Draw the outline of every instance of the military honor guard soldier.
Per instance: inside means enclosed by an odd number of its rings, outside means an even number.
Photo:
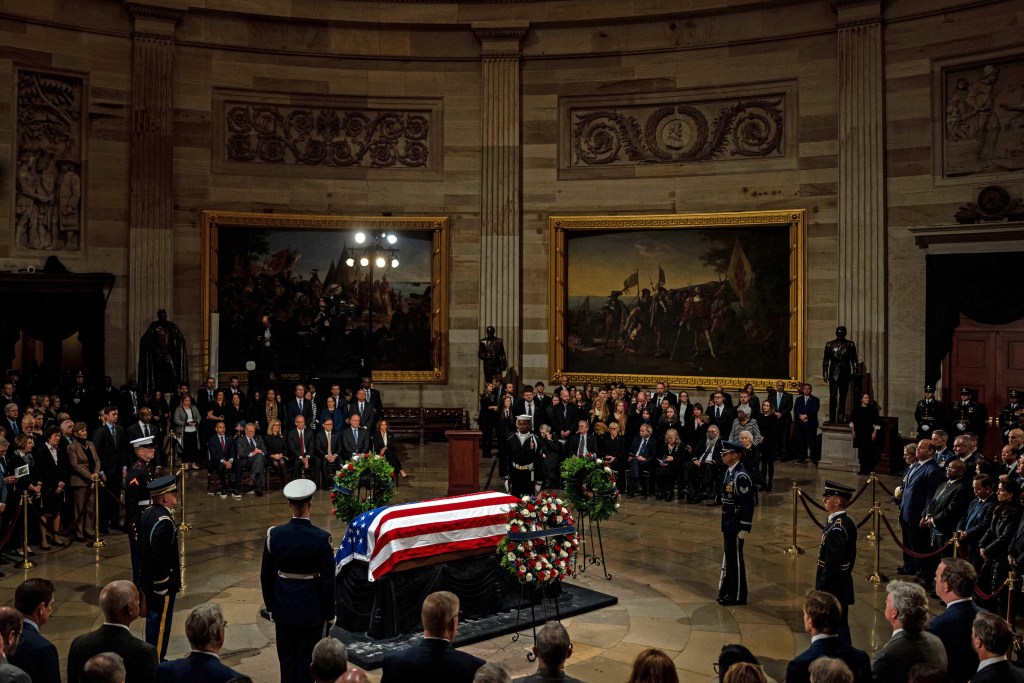
[[[998,420],[999,425],[1004,445],[1009,443],[1009,435],[1012,430],[1020,427],[1021,417],[1021,413],[1024,412],[1024,404],[1021,404],[1018,390],[1009,390],[1009,402],[1002,407]]]
[[[545,454],[541,441],[531,431],[532,419],[529,415],[523,414],[516,418],[517,431],[509,436],[503,445],[501,457],[505,457],[508,476],[507,489],[510,494],[518,497],[535,494],[540,479],[537,473],[542,471],[542,465]],[[555,453],[550,457],[558,457]]]
[[[848,615],[849,605],[854,603],[854,591],[852,574],[856,558],[857,527],[845,511],[854,494],[854,488],[826,479],[823,495],[823,505],[830,514],[822,533],[817,563],[815,589],[829,593],[837,598],[842,608],[841,619],[837,635],[847,643],[851,643]]]
[[[139,437],[131,441],[131,446],[135,455],[135,459],[125,478],[126,532],[129,538],[130,553],[132,568],[132,581],[138,586],[140,582],[140,571],[138,545],[139,535],[143,513],[150,506],[150,495],[148,490],[149,478],[149,464],[155,456],[154,436]]]
[[[286,485],[283,492],[293,516],[289,523],[269,528],[265,540],[260,577],[265,605],[275,626],[276,642],[282,683],[306,683],[311,681],[310,666],[313,649],[318,641],[326,636],[336,619],[334,551],[331,534],[313,525],[309,518],[313,494],[317,485],[310,479],[297,479]]]
[[[953,404],[950,417],[951,431],[955,437],[967,433],[975,433],[981,439],[984,433],[984,411],[980,404],[973,398],[972,391],[967,387],[960,387],[960,400]]]
[[[170,509],[177,501],[176,476],[168,475],[150,482],[147,486],[152,503],[142,515],[139,534],[140,585],[146,600],[146,617],[145,640],[156,648],[158,661],[165,661],[176,594],[181,590],[181,571],[177,528]]]
[[[722,514],[721,529],[723,534],[724,548],[718,603],[724,606],[745,605],[747,600],[747,585],[743,549],[745,536],[750,532],[755,504],[755,493],[752,481],[741,462],[742,445],[726,441],[723,445],[721,456],[723,464],[727,469],[724,474],[722,492]]]
[[[942,402],[935,398],[935,387],[927,384],[924,388],[924,398],[917,402],[915,413],[918,434],[922,437],[931,437],[933,430],[943,427],[944,408]]]

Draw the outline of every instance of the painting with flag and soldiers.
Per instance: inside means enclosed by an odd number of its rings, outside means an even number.
[[[689,385],[753,382],[760,385],[776,379],[795,380],[802,366],[804,305],[803,241],[805,216],[803,210],[784,211],[634,216],[557,216],[551,218],[551,367],[578,380],[610,381],[626,375],[633,381],[664,376]]]

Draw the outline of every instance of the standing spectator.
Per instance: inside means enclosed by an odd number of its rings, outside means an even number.
[[[24,627],[21,639],[16,652],[10,654],[9,661],[29,675],[33,683],[61,683],[59,657],[55,646],[40,634],[40,629],[47,624],[54,608],[55,590],[53,583],[48,580],[39,578],[30,578],[20,584],[15,591],[14,606],[24,616]]]
[[[127,463],[127,452],[128,442],[123,429],[118,423],[119,413],[115,406],[108,406],[102,410],[103,424],[96,429],[93,435],[93,441],[99,454],[102,472],[105,476],[106,495],[100,495],[100,532],[106,534],[109,528],[122,529],[120,522],[119,500],[122,486],[122,469]]]
[[[220,483],[219,495],[222,499],[227,497],[230,485],[230,492],[233,498],[240,500],[241,496],[237,485],[240,481],[240,477],[236,463],[234,438],[226,434],[226,424],[222,421],[218,421],[214,428],[214,434],[210,437],[207,445],[209,462],[209,473],[218,475]]]
[[[755,417],[761,436],[761,477],[764,482],[765,490],[771,493],[774,474],[774,464],[779,456],[781,442],[778,435],[778,420],[769,401],[765,400],[761,405],[761,413]]]
[[[458,629],[459,617],[459,598],[446,590],[430,594],[424,601],[421,611],[421,619],[424,630],[424,638],[413,647],[384,655],[381,683],[405,683],[412,680],[421,683],[471,683],[475,672],[485,663],[482,659],[453,648],[452,642]]]
[[[74,502],[73,513],[74,517],[73,540],[81,540],[95,536],[95,502],[92,498],[95,482],[104,479],[100,472],[100,460],[94,445],[88,438],[88,428],[85,422],[76,422],[73,427],[74,441],[68,447],[69,465],[71,469],[70,481]]]
[[[973,600],[977,579],[977,573],[970,563],[960,558],[944,558],[937,567],[935,575],[935,592],[946,606],[945,611],[928,622],[926,630],[936,635],[945,646],[951,683],[967,683],[975,672],[979,663],[975,652],[971,645],[971,634],[974,621],[980,610]]]
[[[972,683],[1024,683],[1024,670],[1010,664],[1008,657],[1015,637],[1010,626],[1003,618],[991,613],[980,613],[975,618],[972,631],[972,645],[979,661],[977,672],[972,677]]]
[[[881,447],[882,435],[881,429],[882,425],[878,407],[868,392],[861,395],[860,403],[853,408],[850,423],[853,439],[853,446],[857,449],[859,465],[858,474],[864,475],[873,471],[878,459]]]
[[[794,447],[796,458],[800,464],[805,464],[808,459],[808,453],[812,463],[817,467],[820,457],[817,444],[818,415],[820,407],[820,402],[818,398],[812,395],[812,384],[803,383],[801,396],[796,399],[793,412],[794,418]]]
[[[580,683],[579,679],[566,676],[564,670],[564,663],[572,654],[573,647],[569,635],[563,625],[558,622],[548,622],[538,631],[535,644],[532,649],[538,664],[537,673],[517,678],[514,683],[542,683],[546,681],[562,681],[566,683]]]
[[[182,465],[193,470],[200,470],[200,439],[199,434],[200,414],[197,408],[192,405],[191,397],[186,394],[181,397],[181,403],[173,410],[173,423],[177,439],[182,449]]]
[[[926,439],[918,442],[916,450],[917,463],[912,470],[908,470],[900,504],[900,523],[903,531],[904,543],[914,552],[924,554],[930,550],[930,531],[921,525],[927,505],[944,479],[943,472],[934,461],[934,445],[930,440]],[[909,556],[905,556],[904,573],[917,575],[929,583],[932,577],[924,574],[926,565]]]
[[[867,653],[841,640],[838,633],[841,623],[841,605],[834,595],[823,591],[810,590],[805,597],[803,605],[803,622],[805,631],[811,636],[811,646],[791,661],[787,668],[786,683],[810,683],[809,667],[816,660],[822,657],[837,658],[845,663],[853,673],[854,683],[871,683],[872,676],[870,661]]]
[[[975,498],[969,504],[966,513],[959,523],[956,531],[965,555],[977,571],[982,565],[980,553],[979,542],[990,526],[992,512],[996,504],[993,479],[987,474],[973,476],[973,490]]]
[[[159,683],[225,683],[239,675],[236,671],[220,662],[219,653],[224,644],[226,623],[219,605],[212,603],[203,603],[192,610],[185,622],[185,632],[191,648],[191,653],[186,657],[171,661],[164,661],[158,666]]]
[[[872,657],[871,666],[875,683],[906,683],[909,670],[917,663],[933,663],[946,670],[947,662],[945,649],[938,637],[923,630],[928,616],[928,599],[924,588],[915,583],[897,580],[887,584],[887,596],[883,615],[893,628],[891,639]]]
[[[34,683],[28,674],[24,671],[10,662],[10,657],[15,657],[24,626],[22,615],[19,611],[12,607],[0,607],[0,680],[4,683]]]
[[[627,683],[679,683],[678,677],[673,660],[660,650],[651,648],[643,651],[635,659]]]
[[[1022,509],[1019,502],[1020,486],[1004,474],[1000,479],[997,489],[997,503],[993,511],[990,527],[979,542],[979,553],[984,563],[979,573],[979,585],[982,591],[990,594],[996,592],[1005,581],[1009,571],[1008,550],[1022,517]],[[1005,613],[1006,596],[1001,596],[994,601],[982,601],[982,606]]]
[[[776,425],[777,430],[778,450],[779,457],[783,460],[789,460],[789,439],[793,416],[793,396],[785,390],[785,382],[778,380],[775,384],[775,389],[768,392],[768,401],[777,420]]]
[[[119,654],[112,652],[103,652],[92,657],[86,662],[83,668],[81,679],[82,683],[126,683],[126,669],[124,660]]]
[[[347,651],[343,642],[329,636],[322,639],[314,646],[311,657],[310,672],[314,683],[335,683],[347,671],[348,665]]]
[[[99,653],[114,652],[123,658],[128,680],[134,683],[156,683],[158,662],[155,648],[130,633],[129,626],[140,615],[139,593],[135,585],[125,579],[108,583],[100,592],[99,605],[106,621],[99,629],[76,637],[71,643],[67,660],[67,683],[79,683],[82,679],[83,668],[86,662]]]
[[[920,525],[930,532],[931,549],[940,548],[955,534],[957,524],[963,517],[973,497],[969,482],[965,475],[967,469],[960,460],[952,460],[946,467],[947,480],[939,487],[927,505]],[[924,567],[923,571],[930,571],[934,576],[934,568],[938,566],[938,557],[920,561]],[[951,544],[944,553],[952,557],[953,549]]]

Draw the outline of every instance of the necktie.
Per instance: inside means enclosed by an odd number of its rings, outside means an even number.
[[[300,399],[298,401],[298,408],[300,413],[302,412],[303,408],[303,401],[304,400]]]
[[[712,454],[714,449],[714,442],[709,443],[703,456],[702,459],[703,462],[710,462],[712,458]]]
[[[149,430],[149,426],[145,424],[143,426],[143,436],[148,437],[150,436]]]
[[[781,407],[781,398],[782,394],[780,393],[778,394],[777,395],[777,409],[780,409]]]
[[[527,415],[531,417],[532,417],[532,403],[527,403],[526,405],[527,411]]]
[[[364,403],[360,402],[359,405],[359,412],[360,416],[362,416],[364,411]]]
[[[355,429],[351,430],[353,431],[353,442],[358,448],[358,429],[353,428]]]
[[[117,433],[115,428],[112,424],[109,429],[112,437],[115,448],[118,446],[118,442]]]
[[[722,409],[720,405],[716,409],[716,419],[718,419],[721,417]]]
[[[647,440],[645,437],[642,441],[640,451],[641,454],[646,454],[646,450]]]
[[[222,451],[223,453],[226,449],[225,444],[225,440],[224,436],[220,436],[220,443]]]
[[[255,447],[254,440],[250,438],[249,441],[249,443],[251,450],[255,450]]]
[[[585,445],[585,436],[581,436],[578,454],[582,456],[583,454],[584,456],[586,452]]]
[[[300,450],[301,454],[305,456],[304,437],[304,430],[300,430],[299,434]]]
[[[332,453],[331,442],[332,432],[325,432],[327,443],[327,455],[329,456],[333,455]]]

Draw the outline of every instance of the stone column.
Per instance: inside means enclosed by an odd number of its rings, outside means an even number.
[[[127,374],[137,371],[139,338],[156,316],[157,310],[165,308],[173,321],[173,241],[172,218],[173,122],[173,59],[175,26],[182,16],[181,12],[165,7],[131,3],[128,8],[134,20],[132,59],[130,152],[130,198],[128,262]]]
[[[875,397],[885,406],[887,367],[886,229],[885,214],[884,82],[883,71],[882,0],[834,0],[838,15],[839,108],[839,154],[838,229],[839,238],[838,289],[838,324],[848,327],[850,338],[858,343],[859,357],[871,375]]]
[[[472,26],[481,43],[482,67],[482,173],[480,247],[480,335],[486,326],[494,325],[498,336],[503,338],[509,365],[522,373],[521,290],[522,255],[521,232],[521,99],[520,42],[527,30],[526,23],[482,22]]]

